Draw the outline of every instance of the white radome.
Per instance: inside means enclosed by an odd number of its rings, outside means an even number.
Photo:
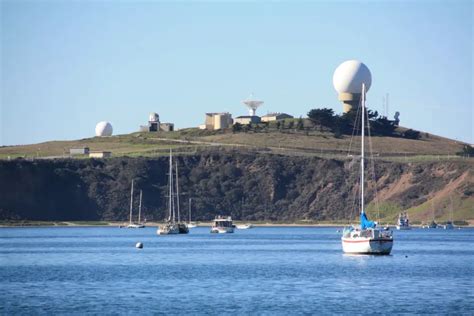
[[[149,122],[158,122],[159,120],[159,115],[157,113],[153,112],[149,114]]]
[[[95,130],[96,136],[100,137],[107,136],[111,136],[113,132],[113,130],[112,126],[109,122],[105,121],[104,121],[97,123]]]
[[[339,93],[361,93],[362,85],[364,82],[366,87],[367,92],[370,88],[372,79],[370,71],[367,66],[363,63],[357,60],[348,60],[339,65],[335,71],[333,77],[333,83],[335,90]]]

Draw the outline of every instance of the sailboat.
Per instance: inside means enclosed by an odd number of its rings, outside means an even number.
[[[362,116],[361,133],[361,155],[360,194],[360,226],[353,226],[347,227],[343,230],[343,234],[341,238],[343,252],[350,254],[362,254],[385,255],[390,254],[393,244],[393,240],[392,231],[377,227],[377,223],[369,220],[368,219],[364,209],[364,180],[365,158],[364,151],[365,123],[365,95],[366,93],[365,84],[362,84],[361,112]]]
[[[134,185],[134,180],[132,180],[131,191],[130,209],[130,213],[129,224],[127,227],[128,228],[143,228],[146,226],[140,222],[141,210],[142,196],[142,192],[140,189],[140,197],[139,214],[138,223],[136,223],[132,221],[133,211],[133,205]]]
[[[170,148],[169,165],[169,201],[168,199],[169,213],[168,218],[166,222],[158,227],[157,232],[158,235],[179,234],[179,230],[178,223],[176,223],[175,210],[173,194],[173,183],[172,152]]]
[[[189,233],[189,230],[187,225],[185,222],[181,222],[180,211],[180,199],[179,188],[178,169],[178,164],[176,160],[175,164],[176,172],[176,195],[177,211],[178,225],[179,233],[181,234],[185,234]]]
[[[450,217],[449,222],[448,220],[444,226],[444,229],[448,230],[456,228],[455,227],[453,223],[453,200],[451,195],[450,197]]]
[[[197,224],[191,221],[191,210],[192,210],[191,206],[192,198],[189,198],[189,211],[188,209],[189,216],[189,220],[187,224],[188,229],[189,228],[193,228],[197,227]]]
[[[431,200],[432,210],[432,221],[428,224],[423,226],[423,228],[434,229],[438,228],[438,226],[439,226],[435,220],[435,207],[433,199]]]

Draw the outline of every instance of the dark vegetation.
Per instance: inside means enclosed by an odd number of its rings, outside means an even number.
[[[177,158],[180,168],[181,202],[182,214],[187,214],[188,198],[193,198],[193,220],[209,220],[218,214],[228,214],[239,220],[260,220],[283,221],[308,220],[334,220],[354,218],[354,200],[356,184],[358,177],[357,162],[323,159],[312,157],[293,157],[237,151],[209,150]],[[0,220],[90,221],[95,220],[128,220],[131,179],[135,179],[135,207],[137,211],[139,190],[143,190],[143,211],[147,220],[163,220],[167,211],[167,179],[168,161],[166,157],[152,159],[138,158],[116,158],[104,160],[42,160],[28,161],[20,159],[9,161],[0,161]],[[468,164],[450,164],[448,176],[433,177],[432,172],[441,168],[447,168],[445,163],[433,164],[416,164],[410,165],[384,162],[376,165],[375,176],[380,190],[396,182],[405,173],[414,173],[412,187],[393,196],[393,201],[404,209],[424,202],[428,193],[440,189],[469,168]],[[368,184],[368,202],[374,198],[373,182]]]
[[[344,135],[360,134],[360,114],[355,108],[349,112],[341,114],[335,114],[332,109],[324,108],[310,110],[307,115],[311,122],[322,131],[331,131],[337,137]],[[368,110],[367,115],[370,125],[370,134],[374,136],[384,136],[401,137],[411,139],[418,139],[421,137],[420,132],[412,130],[408,130],[402,133],[397,133],[396,130],[398,125],[397,121],[387,119],[385,116],[380,116],[377,111]]]
[[[461,151],[455,154],[459,155],[457,156],[470,157],[474,157],[474,147],[473,147],[469,145],[464,145]]]

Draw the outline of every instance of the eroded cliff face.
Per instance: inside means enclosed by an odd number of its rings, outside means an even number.
[[[210,220],[217,214],[230,214],[236,219],[285,221],[304,220],[333,220],[353,217],[358,187],[358,162],[331,160],[312,157],[293,157],[264,154],[214,151],[200,153],[193,156],[176,157],[179,164],[181,200],[181,214],[187,215],[189,197],[193,202],[193,220]],[[139,190],[143,190],[143,212],[148,220],[163,220],[167,211],[168,157],[154,159],[136,158],[116,158],[104,160],[46,160],[28,161],[20,160],[0,162],[0,219],[57,220],[124,220],[128,219],[131,180],[135,178],[135,209],[138,209]],[[376,187],[379,201],[393,203],[404,209],[422,204],[440,194],[444,196],[456,194],[456,198],[472,204],[474,192],[471,162],[450,162],[407,164],[380,162],[374,167],[374,173],[368,173],[367,202],[374,201]]]

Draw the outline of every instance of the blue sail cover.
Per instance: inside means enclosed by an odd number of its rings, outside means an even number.
[[[360,221],[361,229],[374,228],[376,226],[375,222],[371,221],[368,220],[366,215],[364,211],[362,211],[360,215]]]

